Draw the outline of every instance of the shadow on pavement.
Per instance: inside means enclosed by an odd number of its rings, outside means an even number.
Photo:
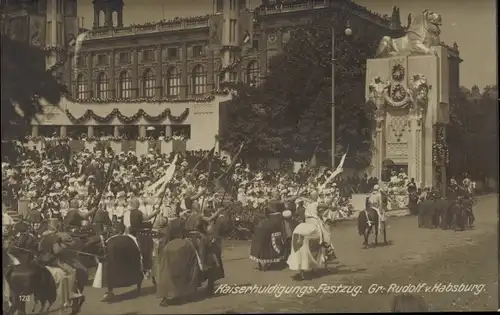
[[[107,303],[109,304],[113,304],[128,300],[134,299],[139,297],[148,296],[154,294],[156,290],[154,286],[147,286],[149,287],[144,287],[142,288],[140,293],[139,294],[135,288],[133,290],[120,294],[115,295],[111,301]]]
[[[370,249],[374,248],[385,247],[391,246],[395,243],[393,241],[389,241],[386,243],[381,242],[383,243],[374,244],[376,243],[369,244],[369,246],[364,248],[366,249]]]

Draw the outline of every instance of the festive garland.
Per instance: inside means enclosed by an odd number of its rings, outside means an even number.
[[[409,105],[411,104],[410,94],[404,86],[400,84],[395,84],[384,90],[383,94],[384,96],[385,102],[391,106],[397,108],[405,108]],[[401,96],[402,97],[394,97],[394,92],[400,92]],[[391,91],[390,95],[389,91]]]
[[[77,99],[68,94],[64,96],[71,102],[88,104],[93,103],[103,104],[114,103],[184,103],[188,102],[193,103],[204,103],[212,101],[215,99],[215,95],[210,95],[203,97],[197,98],[177,99],[173,99],[164,97],[144,98],[108,98],[104,99],[96,97],[89,98],[85,99]]]
[[[243,58],[236,58],[232,63],[225,67],[220,66],[220,72],[225,72],[233,69],[241,63],[242,59]]]
[[[169,118],[170,121],[177,123],[181,123],[188,117],[189,113],[189,108],[186,108],[184,112],[180,116],[175,116],[171,114],[170,109],[166,109],[157,116],[151,116],[146,113],[143,109],[139,109],[137,113],[129,117],[122,114],[116,107],[112,112],[107,115],[103,117],[96,114],[90,109],[85,112],[81,117],[78,118],[74,117],[67,109],[65,112],[70,121],[74,124],[78,125],[82,124],[86,122],[91,118],[100,123],[109,123],[113,118],[117,117],[121,123],[129,124],[133,123],[142,118],[149,122],[156,123],[163,121],[165,118]]]
[[[446,143],[444,132],[441,128],[438,131],[436,137],[437,139],[433,142],[432,151],[432,160],[434,165],[445,165],[449,164],[450,160],[450,155],[448,147]]]

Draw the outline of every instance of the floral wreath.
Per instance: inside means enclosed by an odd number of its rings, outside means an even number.
[[[392,69],[392,74],[391,72],[392,77],[395,81],[400,82],[404,79],[405,75],[405,71],[404,67],[400,64],[396,64]]]
[[[398,102],[400,102],[404,100],[407,96],[407,94],[406,90],[403,85],[399,84],[394,84],[391,88],[391,95],[394,100]]]

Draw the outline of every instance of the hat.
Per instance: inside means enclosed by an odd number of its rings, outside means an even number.
[[[380,186],[377,184],[373,186],[373,191],[379,191],[380,190]]]
[[[123,191],[121,191],[117,193],[117,198],[122,198],[126,196],[125,192]]]
[[[283,217],[288,218],[290,218],[292,216],[292,212],[290,210],[286,210],[282,212]]]
[[[106,193],[105,196],[105,197],[109,197],[110,198],[114,197],[114,194],[110,191]]]

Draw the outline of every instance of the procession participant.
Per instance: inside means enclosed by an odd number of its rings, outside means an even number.
[[[130,206],[129,210],[124,213],[124,224],[130,235],[134,236],[137,239],[138,245],[142,255],[142,264],[144,271],[148,275],[150,271],[152,266],[152,252],[153,246],[152,235],[149,233],[141,233],[144,227],[144,224],[160,212],[160,208],[158,205],[152,213],[146,216],[139,210],[139,201],[136,197],[130,200]]]
[[[27,215],[27,221],[30,223],[33,230],[37,232],[40,227],[40,225],[44,219],[42,212],[35,208],[31,208],[33,209],[30,209]]]
[[[327,259],[337,259],[333,245],[331,241],[331,237],[330,232],[325,222],[321,218],[322,213],[328,206],[324,204],[318,202],[319,197],[317,192],[315,191],[310,194],[310,202],[306,205],[304,213],[305,219],[305,223],[314,224],[320,232],[320,244],[326,249],[326,253]]]
[[[66,217],[64,217],[63,222],[64,226],[73,227],[73,228],[77,228],[81,226],[82,221],[86,220],[94,214],[95,210],[89,211],[82,213],[78,208],[78,204],[77,200],[71,200],[69,203],[69,209],[67,213]]]
[[[109,216],[109,214],[106,208],[107,208],[107,204],[103,203],[99,205],[97,210],[94,215],[92,221],[92,226],[94,227],[94,231],[99,234],[105,234],[109,229],[112,225],[112,222]]]
[[[209,223],[213,220],[221,213],[223,209],[219,208],[214,214],[209,217],[205,217],[203,214],[198,211],[190,211],[186,218],[184,226],[186,232],[188,237],[192,240],[199,254],[201,261],[202,269],[205,270],[208,268],[207,263],[207,252],[209,244],[207,233],[207,228]]]
[[[68,255],[66,242],[71,241],[67,239],[63,239],[65,236],[58,233],[60,226],[60,221],[56,218],[51,218],[49,221],[48,230],[43,233],[39,246],[39,251],[42,253],[40,257],[41,262],[49,266],[58,267],[64,271],[67,275],[69,283],[70,291],[69,300],[83,297],[82,293],[78,290],[76,268],[80,266],[72,266],[76,262],[70,259],[71,255]]]
[[[118,191],[116,198],[115,205],[113,209],[113,217],[114,215],[117,219],[118,220],[122,220],[124,212],[126,209],[126,195],[124,191],[120,191],[119,193]]]
[[[387,219],[385,207],[386,202],[385,202],[383,194],[381,191],[380,186],[377,184],[373,186],[372,191],[368,197],[368,201],[372,209],[376,210],[378,214],[379,220],[379,229],[376,233],[380,232],[382,228],[382,224],[386,224]]]

